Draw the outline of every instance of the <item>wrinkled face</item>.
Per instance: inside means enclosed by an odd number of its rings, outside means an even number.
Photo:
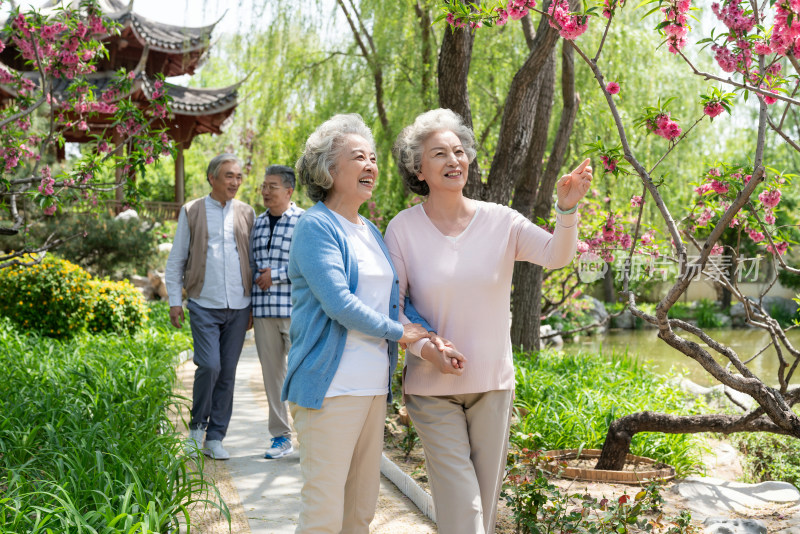
[[[332,195],[339,196],[353,202],[358,201],[359,204],[371,198],[378,174],[378,168],[375,154],[369,142],[359,135],[351,134],[347,136],[331,171],[333,179],[333,185],[330,191]]]
[[[276,215],[281,214],[288,209],[293,191],[293,188],[284,186],[281,177],[277,175],[266,175],[262,184],[261,193],[264,207],[270,210],[270,213]]]
[[[469,165],[469,158],[458,136],[450,130],[443,130],[431,134],[423,143],[422,150],[421,166],[418,178],[427,183],[432,193],[449,191],[454,192],[460,192],[466,183]]]
[[[220,167],[216,177],[209,176],[209,180],[212,190],[210,194],[212,198],[224,204],[234,199],[243,180],[243,175],[239,164],[234,161],[226,161]]]

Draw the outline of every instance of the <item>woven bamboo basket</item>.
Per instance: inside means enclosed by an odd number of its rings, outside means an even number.
[[[567,449],[545,451],[541,454],[549,459],[544,468],[550,472],[564,478],[586,481],[628,484],[638,484],[655,479],[670,480],[675,477],[675,469],[671,466],[656,468],[656,462],[652,459],[630,454],[626,455],[626,464],[636,464],[635,470],[617,471],[589,469],[558,465],[560,462],[578,458],[579,451],[581,459],[596,459],[600,457],[601,451],[597,449]]]

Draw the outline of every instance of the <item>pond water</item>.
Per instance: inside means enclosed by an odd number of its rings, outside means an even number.
[[[660,373],[667,373],[673,367],[679,371],[686,370],[690,380],[706,386],[713,385],[715,381],[697,362],[669,346],[657,337],[657,329],[643,329],[641,330],[613,330],[603,335],[589,336],[581,336],[576,342],[566,342],[563,350],[572,353],[580,351],[607,354],[626,352],[648,363],[653,370]],[[729,346],[745,361],[762,349],[769,341],[769,336],[762,329],[710,329],[706,330],[710,337]],[[777,378],[778,358],[773,346],[747,365],[766,384],[775,386],[778,382]],[[800,347],[800,330],[788,331],[787,336],[794,347]],[[800,384],[800,367],[792,377],[791,384]],[[682,332],[682,337],[698,342],[699,338]],[[724,364],[729,361],[712,351],[718,361]]]

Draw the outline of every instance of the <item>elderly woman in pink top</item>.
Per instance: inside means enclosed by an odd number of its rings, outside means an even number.
[[[401,303],[406,293],[416,309],[450,345],[442,352],[427,338],[409,346],[406,361],[404,388],[406,406],[423,444],[436,512],[438,531],[442,534],[493,533],[506,458],[514,384],[509,312],[512,275],[515,261],[527,261],[552,269],[564,267],[571,262],[577,245],[577,204],[587,193],[592,177],[588,159],[557,183],[556,231],[551,235],[509,207],[470,199],[463,195],[469,165],[476,155],[474,135],[457,114],[443,108],[423,113],[398,136],[394,150],[400,173],[411,191],[427,197],[426,201],[400,213],[389,224],[385,238],[400,279]]]

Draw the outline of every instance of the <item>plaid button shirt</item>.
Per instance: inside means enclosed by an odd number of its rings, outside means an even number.
[[[299,218],[305,211],[292,202],[275,225],[273,235],[270,237],[269,210],[258,216],[255,220],[251,234],[251,264],[253,268],[252,313],[254,317],[291,317],[291,286],[288,276],[289,251],[294,228]],[[272,286],[264,291],[255,284],[255,280],[260,275],[259,270],[265,268],[271,268]]]

